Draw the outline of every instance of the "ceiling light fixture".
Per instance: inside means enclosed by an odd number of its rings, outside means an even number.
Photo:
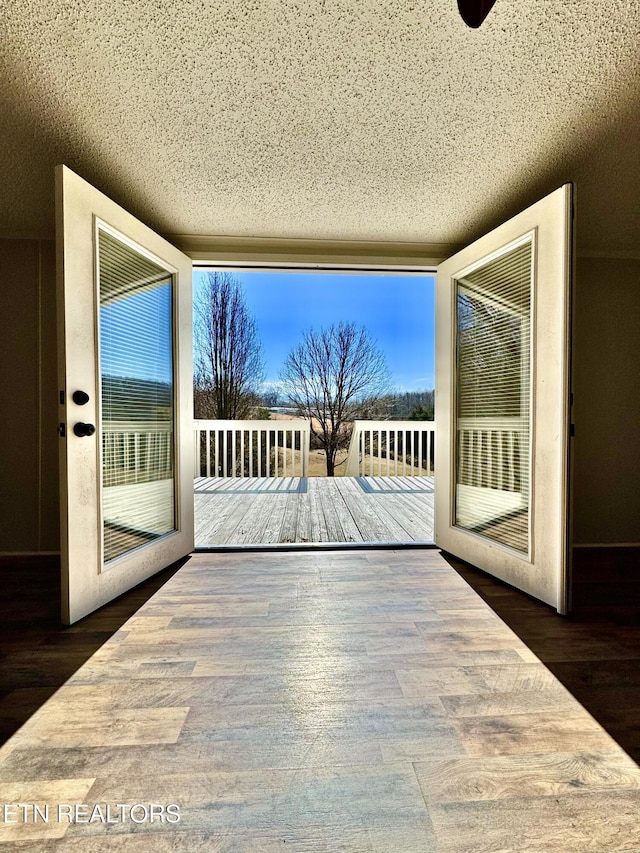
[[[478,28],[484,21],[496,0],[458,0],[458,5],[459,11],[465,23],[472,28]]]

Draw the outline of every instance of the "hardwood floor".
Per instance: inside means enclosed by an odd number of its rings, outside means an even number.
[[[552,610],[480,572],[449,557],[450,563],[543,662],[579,701],[635,760],[640,762],[640,548],[575,550],[574,557],[573,611],[570,617],[559,619]]]
[[[60,570],[58,557],[2,557],[0,561],[0,744],[4,742],[120,628],[180,566],[165,570],[72,627],[66,628],[60,625]]]
[[[458,563],[455,570],[437,551],[413,550],[198,554],[179,569],[115,632],[125,604],[116,602],[68,630],[52,631],[53,647],[62,648],[72,635],[102,633],[111,635],[0,750],[0,802],[50,805],[49,822],[10,810],[16,824],[0,819],[0,848],[31,853],[156,853],[246,853],[289,849],[303,853],[415,853],[631,853],[640,850],[640,770],[550,671],[554,663],[604,659],[608,629],[590,635],[584,627],[560,647],[552,637],[570,637],[570,623],[542,607]],[[552,659],[547,667],[458,574],[469,577],[482,593],[532,631],[539,623],[539,645]],[[57,804],[88,804],[83,823],[57,819]],[[613,649],[619,661],[631,661],[639,644],[628,631]],[[180,822],[167,822],[167,805],[179,805]]]
[[[296,543],[333,543],[350,542],[363,543],[428,542],[433,540],[433,477],[398,477],[222,478],[197,478],[194,483],[195,503],[196,546]]]

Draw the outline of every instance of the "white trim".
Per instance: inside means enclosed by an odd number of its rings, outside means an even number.
[[[165,238],[192,259],[197,266],[207,265],[214,266],[278,268],[293,265],[299,268],[324,269],[357,266],[385,270],[392,267],[420,270],[426,267],[434,267],[442,260],[462,247],[454,244],[429,244],[417,242],[371,241],[356,241],[294,238],[290,239],[250,237],[227,237],[223,236],[167,234]]]
[[[164,270],[172,274],[178,274],[179,270],[175,265],[156,254],[137,241],[130,237],[98,215],[93,214],[95,232],[93,237],[97,237],[99,231],[103,231],[135,252],[156,264]]]
[[[100,311],[101,307],[99,238],[100,232],[107,234],[130,250],[160,267],[166,280],[171,281],[172,376],[173,428],[174,480],[174,529],[161,535],[168,537],[181,532],[181,496],[179,487],[181,456],[179,452],[179,434],[177,388],[177,378],[179,374],[179,349],[176,345],[179,333],[177,279],[179,271],[175,265],[163,259],[132,238],[94,214],[94,312],[95,334],[95,357],[97,366],[95,395],[97,402],[96,425],[101,436],[104,430],[101,374],[102,356],[100,344],[101,338]],[[99,572],[103,573],[119,565],[120,561],[134,550],[146,548],[156,544],[158,540],[143,544],[110,560],[105,561],[104,516],[104,487],[101,483],[100,489],[97,538],[99,543]],[[97,472],[103,472],[103,450],[101,441],[96,441],[97,459]],[[154,282],[160,277],[154,275]]]
[[[232,262],[225,260],[194,262],[193,267],[194,271],[203,271],[214,270],[240,272],[245,271],[255,272],[304,273],[309,275],[335,273],[390,276],[391,275],[413,275],[435,274],[437,268],[435,264],[406,266],[395,264],[384,265],[378,264],[367,264],[360,261],[346,262],[340,264],[318,263],[294,263],[276,262],[270,263]]]

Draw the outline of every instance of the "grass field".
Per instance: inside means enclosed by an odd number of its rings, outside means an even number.
[[[309,460],[308,477],[326,477],[326,458],[323,450],[311,450],[309,454]],[[341,477],[345,476],[347,449],[338,452],[335,471],[335,477]],[[382,470],[378,471],[378,459],[374,459],[374,476],[386,474],[386,460],[382,459]],[[427,472],[426,468],[417,469],[417,465],[414,469],[414,475],[428,475],[434,472]],[[401,460],[398,460],[398,475],[411,476],[410,469],[403,473]],[[365,455],[365,470],[368,475],[370,471],[371,456]],[[299,470],[300,451],[293,451],[296,462],[296,470]],[[394,459],[390,463],[390,474],[395,475]],[[292,450],[288,449],[287,454],[288,464],[290,464]]]
[[[326,477],[326,458],[323,450],[311,449],[309,455],[308,477]],[[339,451],[336,458],[335,476],[340,477],[345,476],[346,462],[348,451],[344,449]],[[272,413],[270,417],[271,421],[300,421],[304,419],[284,414]],[[382,467],[380,471],[377,458],[374,462],[374,475],[386,475],[386,460],[382,459]],[[428,471],[424,467],[420,469],[414,468],[415,475],[431,475],[434,470]],[[365,455],[365,472],[370,473],[371,456]],[[402,472],[402,461],[398,460],[398,475],[410,475],[411,471]],[[396,473],[393,458],[390,462],[390,474]],[[294,451],[297,468],[299,463],[299,451]],[[288,450],[289,455],[292,450]]]

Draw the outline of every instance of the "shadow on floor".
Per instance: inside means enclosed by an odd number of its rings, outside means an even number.
[[[60,573],[58,557],[13,557],[0,559],[0,744],[5,742],[74,673],[185,563],[183,559],[69,628],[60,624]]]
[[[640,763],[640,549],[617,551],[578,552],[575,559],[574,612],[571,617],[560,617],[553,610],[453,557],[442,555],[547,666],[634,760]],[[5,741],[184,564],[182,560],[69,628],[59,622],[60,592],[58,559],[54,558],[3,558],[0,562],[0,743]]]
[[[636,762],[640,763],[640,549],[593,549],[576,551],[574,559],[574,608],[570,617],[559,617],[555,611],[449,555],[442,554],[452,566],[545,664],[576,698]]]

